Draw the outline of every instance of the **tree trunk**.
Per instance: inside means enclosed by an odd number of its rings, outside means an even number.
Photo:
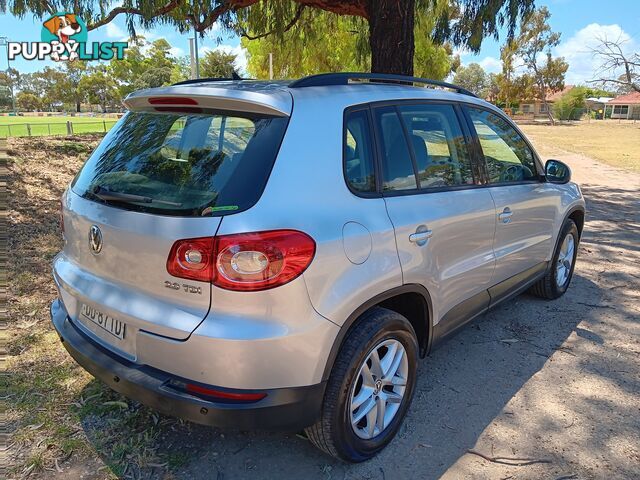
[[[76,100],[76,112],[79,113],[81,112],[81,102],[80,100]]]
[[[415,0],[370,0],[367,6],[370,33],[369,40],[371,51],[371,71],[377,73],[387,73],[413,76],[415,5]]]
[[[542,100],[543,105],[545,105],[548,118],[550,120],[551,124],[555,126],[555,121],[549,104],[544,97]]]

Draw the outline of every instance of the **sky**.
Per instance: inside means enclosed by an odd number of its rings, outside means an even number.
[[[609,39],[623,39],[627,51],[640,51],[640,0],[609,0],[604,3],[600,0],[536,0],[536,6],[547,6],[551,14],[550,23],[553,31],[561,32],[561,42],[553,53],[557,56],[563,56],[570,66],[565,79],[565,84],[583,84],[593,77],[598,65],[590,50],[596,38],[605,36]],[[30,16],[19,20],[10,14],[1,14],[0,19],[0,37],[5,36],[11,41],[40,41],[41,21]],[[505,31],[497,41],[491,38],[485,39],[480,52],[476,55],[459,50],[463,66],[476,61],[488,72],[499,72],[501,66],[499,58],[500,46],[504,43]],[[236,54],[238,63],[243,71],[246,64],[246,56],[237,37],[222,36],[220,31],[215,28],[200,41],[199,50],[202,55],[207,49],[219,49]],[[149,31],[137,31],[149,40],[164,38],[172,45],[172,53],[177,56],[187,55],[189,50],[189,34],[181,34],[171,27],[161,26]],[[127,38],[124,16],[120,16],[113,22],[89,33],[89,41],[121,41]],[[10,65],[24,73],[42,69],[45,65],[54,66],[54,62],[18,59]],[[0,46],[0,69],[7,69],[6,51]]]

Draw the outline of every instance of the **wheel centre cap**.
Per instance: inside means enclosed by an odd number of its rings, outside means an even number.
[[[378,394],[382,389],[382,380],[378,379],[375,383],[374,394]]]

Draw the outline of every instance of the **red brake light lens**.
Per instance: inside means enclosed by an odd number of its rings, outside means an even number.
[[[176,277],[201,281],[210,281],[213,269],[213,238],[199,238],[182,240],[175,242],[170,252],[167,262],[167,269],[168,273]]]
[[[167,264],[167,270],[173,276],[203,281],[209,281],[220,288],[239,291],[257,291],[276,287],[292,281],[304,272],[314,258],[315,252],[315,241],[303,232],[292,230],[275,230],[222,236],[211,238],[204,238],[181,240],[173,244]]]
[[[198,105],[197,100],[187,97],[150,97],[148,100],[149,104],[154,105]]]

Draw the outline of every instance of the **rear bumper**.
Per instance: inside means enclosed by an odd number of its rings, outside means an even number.
[[[197,423],[227,428],[297,431],[312,424],[318,419],[324,394],[325,383],[301,387],[259,390],[268,395],[260,401],[249,403],[231,403],[206,400],[171,387],[171,381],[186,381],[181,378],[145,365],[138,365],[114,354],[95,343],[73,325],[60,301],[56,299],[51,306],[51,316],[52,322],[65,347],[76,362],[95,377],[126,397],[136,400],[164,414],[181,418]],[[217,390],[239,393],[251,393],[251,390],[233,390],[215,386]]]

